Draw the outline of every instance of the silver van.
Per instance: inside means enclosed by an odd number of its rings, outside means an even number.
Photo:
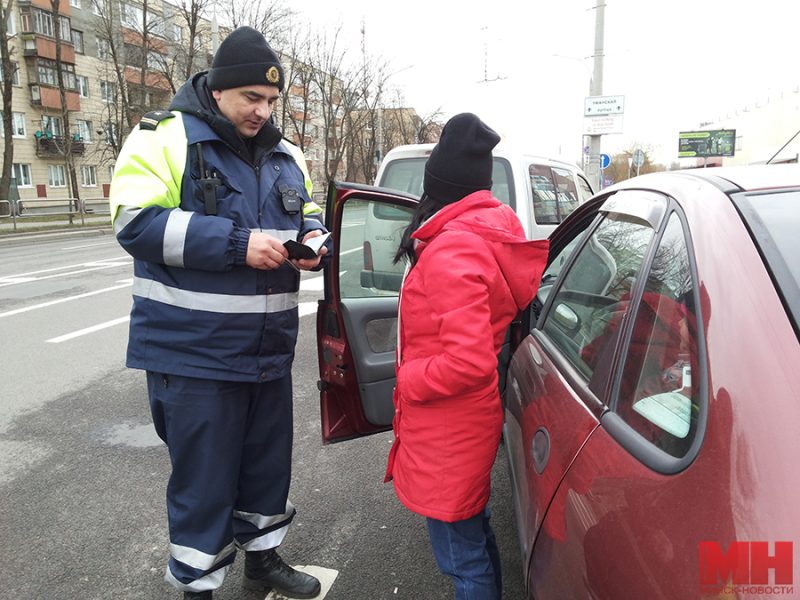
[[[517,151],[500,143],[494,150],[493,179],[492,193],[495,197],[515,210],[529,239],[546,239],[556,226],[579,205],[589,199],[593,193],[585,175],[576,165],[560,160]],[[366,215],[364,250],[365,267],[360,281],[364,287],[398,290],[402,276],[402,265],[392,264],[402,233],[410,218],[411,210],[377,204],[371,205]],[[424,166],[435,144],[417,144],[397,147],[388,152],[378,170],[375,185],[419,197],[422,193]]]

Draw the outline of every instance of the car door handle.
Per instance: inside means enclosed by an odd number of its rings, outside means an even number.
[[[549,460],[550,450],[551,446],[549,433],[546,428],[540,427],[535,433],[531,445],[531,452],[533,464],[537,474],[541,475],[546,467]]]

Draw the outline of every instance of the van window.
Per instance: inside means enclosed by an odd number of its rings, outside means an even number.
[[[533,198],[534,217],[537,224],[542,225],[557,225],[578,206],[579,198],[572,172],[567,169],[542,165],[532,164],[528,167]]]
[[[415,158],[399,159],[389,161],[386,165],[378,185],[387,188],[422,196],[423,190],[424,169],[427,157]],[[504,159],[494,158],[493,162],[492,179],[493,183],[492,190],[493,195],[502,203],[515,209],[515,202],[512,173],[510,164]]]
[[[379,184],[382,187],[388,188],[421,196],[423,191],[423,187],[424,167],[427,160],[427,156],[422,158],[413,158],[393,160],[387,164]]]

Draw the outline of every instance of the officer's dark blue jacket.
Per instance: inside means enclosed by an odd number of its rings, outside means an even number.
[[[198,74],[180,89],[167,113],[150,113],[128,137],[118,159],[111,187],[111,209],[116,236],[122,247],[134,257],[133,303],[127,361],[128,366],[163,373],[218,380],[261,381],[277,379],[290,372],[298,329],[299,273],[288,263],[275,270],[256,270],[244,264],[250,232],[260,230],[282,240],[301,239],[309,230],[326,230],[318,218],[309,214],[320,212],[310,199],[300,151],[282,139],[276,127],[267,123],[255,138],[245,143],[237,134],[234,125],[220,114],[205,84],[205,74]],[[293,191],[303,200],[305,209],[291,214],[284,207],[281,194]],[[204,178],[217,180],[213,191],[217,214],[206,203],[201,184]]]

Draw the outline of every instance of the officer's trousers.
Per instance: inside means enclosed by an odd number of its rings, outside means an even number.
[[[147,381],[152,416],[157,433],[168,446],[172,469],[167,489],[167,504],[171,554],[165,579],[181,591],[200,591],[218,588],[234,560],[237,546],[248,551],[275,548],[282,542],[296,511],[288,499],[291,470],[292,428],[292,392],[291,375],[263,383],[249,383],[206,380],[147,372]]]

